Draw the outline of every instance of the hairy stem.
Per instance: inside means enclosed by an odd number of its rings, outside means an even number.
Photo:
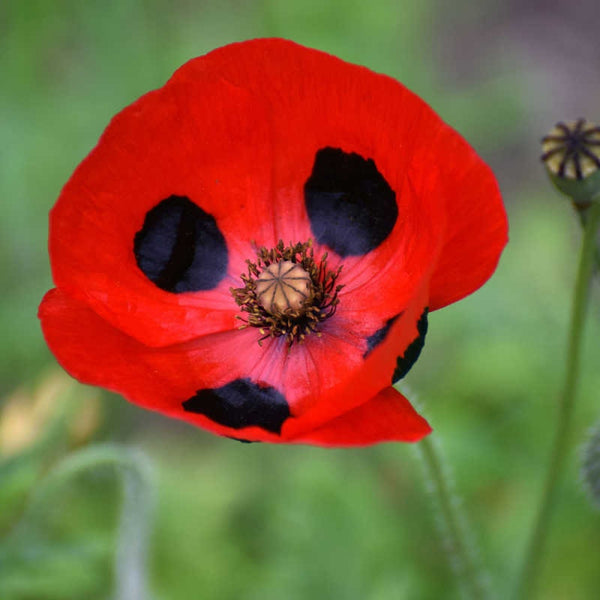
[[[584,230],[586,226],[591,207],[595,204],[594,200],[589,202],[584,205],[579,205],[575,204],[576,211],[578,215],[581,226]],[[594,243],[594,264],[593,269],[596,274],[600,273],[600,246],[596,243]]]
[[[437,506],[441,529],[445,539],[445,545],[451,565],[457,577],[464,598],[471,600],[485,600],[490,598],[490,593],[487,578],[481,568],[470,535],[463,512],[461,511],[459,499],[454,492],[447,468],[444,464],[437,440],[433,440],[429,435],[416,446],[420,451],[431,494]]]
[[[151,481],[150,467],[145,457],[138,452],[122,446],[107,444],[99,444],[82,449],[68,456],[43,479],[35,489],[21,520],[13,532],[13,536],[22,535],[47,513],[48,502],[55,501],[54,496],[65,486],[81,475],[98,468],[114,468],[123,485],[122,504],[118,531],[115,561],[115,581],[114,598],[120,600],[147,600],[151,597],[147,586],[146,557],[153,504],[153,492]]]
[[[584,325],[590,290],[590,285],[595,263],[596,243],[596,236],[600,222],[600,202],[593,202],[585,219],[584,235],[580,253],[578,270],[572,307],[566,366],[565,382],[560,400],[555,436],[538,512],[526,551],[523,567],[517,585],[515,599],[529,599],[533,597],[534,588],[547,540],[552,512],[555,502],[557,488],[564,466],[573,415],[580,364],[580,355]]]

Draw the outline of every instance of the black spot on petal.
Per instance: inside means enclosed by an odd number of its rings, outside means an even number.
[[[402,313],[401,313],[387,320],[384,326],[377,330],[377,331],[367,338],[367,351],[363,354],[363,358],[367,358],[370,353],[379,345],[384,341],[392,326],[398,318]]]
[[[304,187],[305,204],[313,233],[318,242],[328,246],[342,257],[363,255],[377,248],[392,231],[398,216],[398,210],[395,194],[377,168],[372,159],[366,159],[355,153],[347,153],[338,148],[325,147],[317,152],[312,172]]]
[[[249,426],[258,426],[268,431],[279,434],[284,421],[290,416],[289,407],[283,395],[273,387],[259,385],[246,378],[235,380],[219,388],[199,390],[194,396],[182,403],[184,410],[206,416],[217,423],[234,429],[238,429]]]
[[[425,308],[417,324],[418,337],[413,340],[406,349],[403,356],[397,358],[397,365],[392,378],[392,383],[396,383],[401,379],[405,377],[417,360],[424,346],[426,333],[428,328],[428,308]]]
[[[228,258],[226,242],[213,216],[183,196],[170,196],[149,211],[146,215],[142,229],[136,233],[134,240],[134,251],[137,263],[142,272],[161,289],[176,293],[214,289],[226,273]]]

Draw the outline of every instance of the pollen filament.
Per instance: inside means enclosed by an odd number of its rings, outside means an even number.
[[[259,345],[264,339],[285,336],[289,346],[296,342],[300,342],[310,333],[318,333],[319,323],[333,316],[339,303],[338,292],[344,287],[335,283],[343,267],[331,271],[327,265],[327,254],[323,255],[319,261],[315,259],[311,241],[286,245],[280,240],[274,248],[268,249],[264,247],[258,248],[256,261],[247,260],[248,272],[240,276],[245,287],[231,288],[231,293],[244,314],[236,317],[244,323],[241,327],[257,327],[262,336],[258,341]]]

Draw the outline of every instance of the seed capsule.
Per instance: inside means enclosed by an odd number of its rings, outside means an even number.
[[[577,203],[583,203],[587,206],[591,200],[598,199],[600,191],[600,127],[581,118],[576,121],[558,123],[542,140],[542,154],[541,158],[545,165],[552,181],[561,192],[569,196]]]
[[[312,298],[312,284],[310,276],[299,264],[285,260],[271,264],[261,273],[256,282],[256,295],[259,302],[266,311],[272,314],[280,314],[286,312],[297,312],[302,310]]]
[[[583,179],[596,171],[600,166],[600,128],[594,124],[586,122],[583,118],[573,122],[559,123],[542,140],[543,153],[542,158],[549,170],[556,175],[569,179]]]

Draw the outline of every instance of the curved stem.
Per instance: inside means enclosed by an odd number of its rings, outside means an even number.
[[[25,534],[37,520],[45,515],[49,500],[63,487],[82,474],[94,469],[111,466],[123,482],[123,494],[117,541],[115,561],[115,584],[114,597],[120,600],[148,600],[150,596],[147,588],[146,557],[153,501],[153,490],[151,479],[150,467],[146,459],[141,453],[122,446],[107,444],[97,444],[83,449],[67,457],[44,478],[35,489],[21,520],[11,534],[15,537]]]
[[[459,500],[453,491],[451,481],[436,443],[429,435],[416,446],[420,451],[429,480],[430,489],[431,493],[438,505],[440,519],[451,564],[457,576],[465,598],[476,600],[484,600],[490,597],[486,578],[477,560],[466,524],[464,515],[460,509]]]
[[[546,542],[552,510],[555,502],[556,491],[564,465],[568,445],[580,365],[580,354],[585,317],[589,298],[590,283],[594,268],[596,247],[596,236],[600,222],[600,202],[593,202],[586,216],[584,234],[580,253],[579,264],[572,308],[566,365],[566,375],[562,394],[560,398],[559,411],[553,447],[537,516],[527,548],[522,570],[517,587],[516,598],[530,599],[532,594]]]

